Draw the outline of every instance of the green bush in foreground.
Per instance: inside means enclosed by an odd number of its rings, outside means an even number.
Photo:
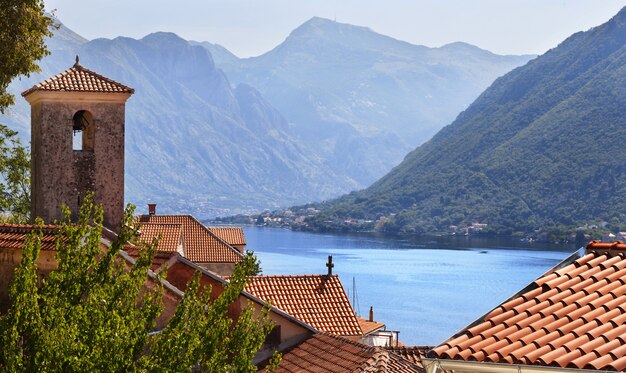
[[[149,245],[142,249],[135,265],[131,266],[118,255],[124,245],[136,236],[138,228],[132,224],[134,207],[127,207],[118,237],[106,252],[101,250],[102,209],[87,198],[81,209],[78,223],[72,223],[66,218],[56,239],[56,259],[59,267],[43,280],[37,277],[37,260],[39,255],[42,235],[40,231],[30,235],[24,246],[21,262],[15,272],[15,277],[10,289],[11,307],[6,314],[0,316],[0,370],[10,372],[122,372],[165,371],[187,372],[191,371],[232,372],[256,371],[252,361],[272,326],[266,313],[261,316],[255,315],[251,306],[244,310],[236,323],[227,317],[228,306],[236,300],[255,264],[253,258],[248,256],[243,264],[237,267],[230,284],[219,298],[210,302],[210,289],[200,289],[198,274],[191,282],[168,325],[161,331],[154,333],[155,321],[162,310],[163,287],[157,280],[152,288],[144,286],[147,282],[155,245]]]

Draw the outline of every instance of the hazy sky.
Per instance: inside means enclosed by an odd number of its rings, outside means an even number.
[[[500,54],[540,54],[556,45],[574,32],[583,31],[605,22],[626,5],[626,0],[380,0],[177,0],[109,0],[105,1],[47,0],[47,10],[56,9],[56,16],[71,29],[89,39],[100,37],[113,38],[120,35],[139,38],[156,31],[171,31],[186,39],[219,43],[240,57],[259,55],[273,48],[285,39],[290,31],[315,15],[340,22],[369,27],[377,32],[416,44],[437,46],[456,41],[464,41]]]

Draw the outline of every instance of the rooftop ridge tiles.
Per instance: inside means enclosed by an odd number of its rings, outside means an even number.
[[[0,223],[0,229],[5,230],[33,230],[41,228],[45,230],[57,230],[62,228],[62,225],[46,224],[41,226],[34,224],[22,224],[4,223]]]
[[[38,90],[55,91],[74,91],[93,92],[116,93],[128,93],[133,94],[135,90],[110,78],[104,76],[91,70],[86,68],[79,64],[74,64],[72,67],[51,77],[46,79],[23,92],[20,94],[24,97],[33,92]],[[76,89],[56,88],[48,87],[49,85],[54,84],[58,81],[67,76],[74,75],[81,72],[90,75],[94,78],[98,79],[115,87],[120,90],[111,92],[107,90],[87,88],[88,89]]]
[[[249,276],[249,278],[308,278],[329,277],[338,278],[338,274],[333,274],[329,276],[326,274],[293,274],[291,275],[263,275]]]
[[[595,240],[590,242],[585,248],[586,252],[609,251],[617,251],[626,252],[626,244],[619,240],[611,242],[600,242]]]
[[[169,223],[151,222],[143,222],[139,223],[143,226],[146,225],[150,225],[167,226],[181,226],[184,224],[180,223]]]

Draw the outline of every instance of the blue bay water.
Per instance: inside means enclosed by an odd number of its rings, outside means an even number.
[[[401,342],[411,345],[434,345],[442,342],[510,297],[575,251],[575,245],[533,245],[509,239],[445,238],[401,238],[372,235],[335,235],[298,232],[273,228],[244,227],[248,249],[253,250],[259,257],[264,274],[323,274],[327,272],[326,263],[328,255],[333,255],[334,273],[338,274],[351,300],[353,299],[353,278],[356,285],[357,301],[353,308],[363,317],[367,317],[370,305],[374,307],[375,319],[386,324],[388,329],[399,330]]]

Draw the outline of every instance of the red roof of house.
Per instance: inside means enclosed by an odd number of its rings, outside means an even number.
[[[545,274],[513,297],[490,312],[482,318],[447,341],[432,350],[429,356],[444,359],[497,363],[548,366],[568,368],[620,371],[626,370],[626,244],[593,242],[588,245],[584,255]]]
[[[343,336],[363,336],[361,328],[344,289],[337,275],[293,275],[289,276],[282,275],[278,276],[251,276],[244,290],[265,301],[269,302],[275,307],[323,332]]]
[[[78,61],[75,65],[67,70],[58,74],[39,83],[22,93],[23,97],[35,91],[54,91],[77,92],[123,93],[134,93],[134,89],[126,86],[111,79],[107,78],[80,65]]]
[[[215,235],[200,222],[190,215],[160,215],[155,214],[151,215],[140,215],[137,220],[142,223],[171,224],[181,225],[182,231],[184,256],[191,261],[199,263],[237,263],[243,261],[243,256],[234,248]]]
[[[423,368],[382,347],[373,347],[339,337],[325,334],[316,334],[282,353],[282,359],[275,372],[333,372],[337,373],[346,372],[426,372]],[[261,368],[261,372],[266,371]]]
[[[242,227],[208,227],[209,230],[224,241],[231,245],[246,245],[246,241]]]
[[[357,320],[362,331],[365,335],[366,335],[374,331],[381,329],[385,327],[385,324],[378,322],[374,321],[370,321],[366,319],[357,316]]]
[[[150,243],[157,238],[159,239],[157,249],[159,251],[166,251],[168,252],[177,251],[182,237],[182,224],[173,224],[153,223],[147,222],[141,224],[139,239],[143,242]]]
[[[165,264],[169,262],[174,262],[177,258],[179,254],[175,251],[170,252],[164,251],[158,251],[153,255],[152,261],[151,270],[156,273],[160,272],[164,267]],[[128,246],[123,249],[130,257],[136,260],[139,255],[140,248],[131,246]]]
[[[410,362],[421,368],[423,372],[426,372],[422,359],[426,357],[428,351],[432,349],[432,346],[403,346],[395,347],[385,346],[384,349],[388,350],[401,357],[405,360]],[[439,370],[438,373],[447,373],[452,372],[449,370]]]
[[[0,248],[10,248],[21,249],[23,246],[27,236],[32,232],[37,230],[39,227],[34,225],[10,224],[0,224]],[[41,243],[41,250],[55,250],[56,236],[60,227],[53,225],[45,225],[42,230],[43,235]]]

